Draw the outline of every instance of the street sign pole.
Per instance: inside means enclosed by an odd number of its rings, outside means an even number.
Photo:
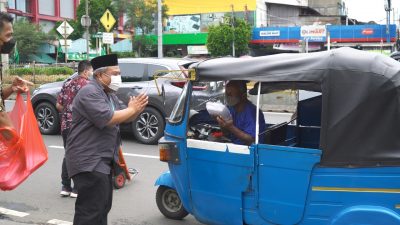
[[[104,27],[107,33],[111,31],[113,27],[116,22],[116,20],[108,9],[106,11],[100,19],[100,21]],[[103,35],[103,43],[104,43],[106,44],[107,54],[109,54],[109,46],[114,43],[114,40],[112,36],[112,39],[108,39],[110,38],[109,34],[105,36]],[[105,43],[104,37],[108,37],[107,39],[112,40],[109,42]],[[113,34],[112,31],[111,34]]]
[[[99,42],[99,40],[96,36],[96,56],[98,56]]]
[[[67,63],[68,59],[68,47],[67,40],[68,36],[72,33],[74,29],[72,28],[66,20],[64,20],[62,24],[57,28],[57,31],[62,35],[64,39],[65,59],[65,63]]]
[[[87,60],[89,60],[89,26],[86,26],[86,34],[87,32],[86,36],[87,35],[86,37],[87,51],[86,50],[87,56]],[[88,5],[89,0],[86,0],[86,16],[89,16]]]
[[[232,46],[232,57],[235,57],[235,34],[234,19],[234,6],[233,4],[231,5],[232,13],[231,11],[232,15],[231,24],[233,33]]]
[[[64,35],[64,39],[65,51],[65,63],[67,63],[68,59],[68,48],[67,41],[67,37],[68,36]],[[67,32],[66,20],[63,22],[66,22],[62,25],[64,25],[64,34],[68,33]]]

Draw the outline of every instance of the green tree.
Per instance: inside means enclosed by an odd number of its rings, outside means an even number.
[[[127,12],[128,11],[128,7],[132,2],[134,0],[119,0],[117,1],[113,1],[113,6],[115,9],[118,15],[120,16]]]
[[[140,36],[136,37],[135,33],[132,36],[132,43],[133,51],[137,51],[139,56],[142,56],[144,51],[147,53],[154,50],[156,42],[152,39],[145,36],[148,35],[153,31],[157,22],[156,18],[157,14],[157,0],[132,0],[128,1],[126,14],[128,18],[127,24],[127,28],[133,31],[138,28],[142,31]],[[162,11],[162,17],[164,20],[167,16],[168,7],[163,3]]]
[[[215,57],[221,56],[232,55],[232,42],[234,39],[235,47],[235,55],[238,56],[242,55],[247,54],[249,48],[248,45],[251,38],[251,27],[244,20],[236,18],[234,20],[234,27],[231,26],[231,17],[226,17],[225,21],[228,21],[228,23],[221,23],[217,26],[210,26],[207,41],[207,47],[211,55]]]
[[[53,39],[51,35],[46,35],[41,29],[41,27],[24,20],[19,20],[14,23],[14,37],[18,44],[18,49],[19,57],[21,61],[28,61],[28,55],[36,53],[40,45],[45,42]]]

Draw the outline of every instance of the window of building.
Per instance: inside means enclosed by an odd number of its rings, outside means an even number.
[[[28,13],[32,13],[32,4],[33,4],[31,0],[26,0],[26,12]]]
[[[15,9],[15,1],[17,0],[8,0],[8,8],[13,9]]]
[[[45,15],[55,16],[55,1],[43,0],[39,0],[39,12],[40,14]]]
[[[27,0],[16,0],[16,9],[22,11],[22,12],[26,12],[26,6]]]
[[[54,28],[55,24],[55,23],[51,21],[47,21],[41,20],[40,19],[39,24],[42,28],[43,32],[47,33],[51,31]]]
[[[8,8],[12,9],[16,9],[21,11],[23,12],[27,12],[29,5],[30,7],[30,2],[32,1],[28,0],[8,0]]]
[[[64,18],[69,18],[73,19],[74,17],[74,5],[73,1],[69,0],[60,0],[60,16]]]

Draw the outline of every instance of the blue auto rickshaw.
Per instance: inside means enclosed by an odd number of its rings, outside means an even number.
[[[168,163],[169,171],[161,175],[156,182],[158,186],[156,197],[158,207],[165,216],[172,219],[181,219],[189,213],[202,223],[234,225],[253,224],[276,224],[345,225],[352,224],[387,225],[400,224],[400,63],[383,55],[345,48],[328,51],[302,54],[283,54],[251,58],[222,58],[203,61],[191,65],[189,69],[189,79],[167,122],[164,136],[159,142],[160,160]],[[256,82],[249,94],[258,95],[256,105],[260,108],[260,95],[286,89],[318,92],[313,97],[298,101],[295,120],[267,127],[264,140],[257,139],[251,146],[238,145],[210,138],[215,125],[202,124],[202,135],[192,135],[190,113],[192,88],[197,82],[222,81],[228,80],[246,80]]]

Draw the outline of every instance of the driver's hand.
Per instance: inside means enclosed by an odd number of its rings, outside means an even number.
[[[224,120],[221,116],[217,116],[216,119],[216,120],[221,128],[223,129],[230,130],[233,126],[233,120]]]

